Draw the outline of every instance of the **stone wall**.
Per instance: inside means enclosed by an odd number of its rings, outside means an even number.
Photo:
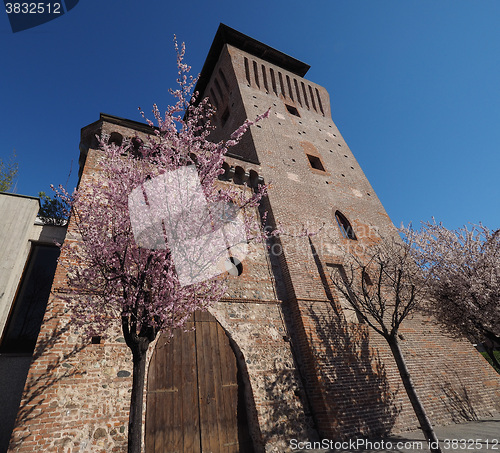
[[[131,355],[118,326],[98,344],[92,344],[88,338],[81,337],[70,325],[66,304],[61,298],[67,291],[65,262],[68,258],[62,254],[56,273],[50,299],[28,376],[9,452],[49,451],[60,452],[99,452],[122,451],[126,449],[132,366]],[[226,299],[210,309],[231,339],[236,355],[245,374],[251,434],[256,451],[283,451],[288,437],[313,437],[312,421],[306,414],[307,400],[294,361],[283,316],[270,260],[264,245],[250,245],[248,255],[244,261],[244,273],[239,277],[230,277]],[[86,191],[94,178],[99,177],[99,160],[105,157],[102,152],[88,148],[80,188]],[[74,225],[70,221],[66,241],[78,241]],[[133,137],[133,131],[121,128],[120,133]],[[156,344],[152,344],[149,351],[150,358]],[[104,123],[102,128],[110,128],[110,124]]]

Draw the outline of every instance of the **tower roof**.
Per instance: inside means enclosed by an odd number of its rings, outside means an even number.
[[[202,93],[207,85],[213,70],[218,59],[224,44],[229,44],[261,59],[278,66],[301,77],[305,75],[311,66],[302,62],[277,50],[226,25],[221,23],[218,29],[201,72],[195,90]]]

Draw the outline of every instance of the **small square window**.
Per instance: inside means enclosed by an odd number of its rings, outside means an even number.
[[[310,164],[313,169],[319,170],[324,172],[325,170],[320,158],[319,157],[307,154],[308,159]]]
[[[295,116],[300,117],[300,115],[296,107],[286,104],[285,104],[287,111],[291,114]]]

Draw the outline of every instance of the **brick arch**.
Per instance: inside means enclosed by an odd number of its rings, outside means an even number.
[[[112,132],[109,137],[108,142],[109,144],[113,144],[113,143],[118,147],[122,145],[123,141],[123,137],[120,133],[116,132]]]
[[[255,189],[259,185],[264,184],[264,179],[257,171],[252,168],[245,168],[241,166],[237,165],[238,166],[231,165],[224,161],[223,167],[224,173],[219,175],[219,179],[225,181],[231,181],[238,185],[246,184]]]
[[[353,240],[357,240],[357,238],[353,228],[351,224],[347,218],[343,213],[336,209],[334,216],[337,223],[341,232],[343,237],[349,239]]]
[[[153,353],[148,372],[145,439],[146,453],[221,451],[228,452],[253,452],[252,442],[249,434],[241,368],[238,362],[229,337],[214,316],[207,312],[196,312],[187,326],[188,331],[177,329],[171,339],[165,333],[160,337]]]

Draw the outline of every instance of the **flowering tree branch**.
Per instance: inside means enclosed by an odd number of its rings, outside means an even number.
[[[440,223],[434,221],[423,223],[419,232],[409,227],[402,229],[407,241],[412,243],[412,253],[430,288],[431,297],[428,309],[450,330],[477,342],[483,342],[490,353],[495,345],[500,346],[500,230],[493,231],[480,224],[467,226],[454,230],[449,230]]]
[[[176,44],[178,75],[178,88],[170,91],[176,101],[162,116],[157,105],[153,107],[154,121],[146,119],[153,133],[143,141],[135,138],[138,148],[127,142],[117,146],[101,136],[96,174],[82,181],[79,190],[70,196],[61,189],[58,194],[71,206],[70,229],[78,235],[77,240],[65,242],[61,250],[67,270],[69,293],[63,296],[70,307],[73,324],[91,335],[102,335],[119,320],[126,343],[132,352],[134,366],[129,428],[129,452],[139,453],[141,447],[142,409],[146,351],[159,332],[169,332],[184,325],[195,310],[205,309],[220,300],[226,290],[224,260],[227,254],[242,253],[242,247],[249,240],[263,240],[267,233],[256,233],[262,229],[255,210],[268,189],[263,185],[254,190],[237,190],[219,181],[218,177],[224,173],[223,165],[228,148],[235,145],[254,122],[247,121],[233,133],[229,140],[213,143],[209,139],[214,111],[206,99],[197,102],[197,93],[191,94],[197,79],[189,75],[190,67],[183,62],[185,48]],[[222,215],[229,204],[234,208],[231,216]],[[254,120],[259,121],[267,117],[268,111]]]

